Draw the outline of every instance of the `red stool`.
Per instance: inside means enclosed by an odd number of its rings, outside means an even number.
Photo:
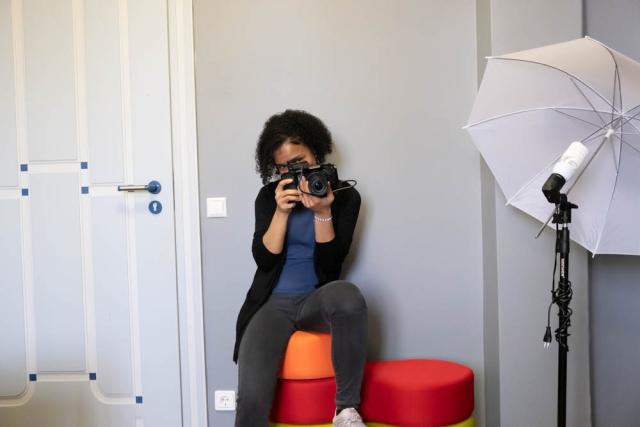
[[[362,393],[362,401],[360,412],[364,419],[389,424],[410,427],[431,427],[444,426],[461,422],[469,418],[472,414],[474,407],[474,379],[472,370],[466,366],[443,360],[400,360],[368,363],[365,370],[365,376]]]
[[[365,420],[384,424],[407,427],[439,427],[463,422],[471,417],[474,406],[473,383],[473,372],[465,366],[447,361],[422,359],[370,362],[366,365],[362,391],[362,400],[359,411]],[[272,410],[271,419],[280,423],[297,424],[319,424],[331,422],[335,408],[335,378],[310,380],[280,380]]]
[[[336,382],[334,378],[327,378],[323,379],[301,380],[279,380],[276,393],[272,408],[270,419],[281,423],[296,424],[320,424],[330,422],[334,416],[335,408]]]
[[[335,394],[336,386],[331,358],[331,334],[300,331],[296,331],[290,337],[279,375],[280,379],[272,408],[271,420],[296,424],[313,424],[332,419],[335,408]]]

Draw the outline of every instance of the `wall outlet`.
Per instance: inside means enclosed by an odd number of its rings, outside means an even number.
[[[216,390],[214,395],[215,403],[215,410],[220,411],[232,411],[236,409],[236,398],[235,391],[223,390]]]

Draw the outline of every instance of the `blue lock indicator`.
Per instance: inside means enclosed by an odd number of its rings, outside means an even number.
[[[162,210],[162,205],[159,201],[155,200],[149,203],[149,211],[153,214],[159,214]]]

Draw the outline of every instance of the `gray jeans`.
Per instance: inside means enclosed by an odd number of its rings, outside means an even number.
[[[333,281],[305,295],[297,296],[272,295],[251,319],[243,336],[239,350],[238,366],[239,370],[237,411],[235,427],[268,427],[270,411],[277,383],[277,376],[289,338],[295,330],[330,332],[332,337],[332,362],[336,377],[336,406],[355,407],[360,403],[360,391],[366,357],[367,325],[367,307],[364,299],[357,286],[345,281]]]

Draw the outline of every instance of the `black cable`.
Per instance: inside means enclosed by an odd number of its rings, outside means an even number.
[[[332,189],[332,192],[335,193],[343,190],[352,188],[356,186],[358,181],[354,180],[344,180],[346,181],[341,181],[346,183],[350,182],[354,183],[346,187],[340,187],[336,189]],[[310,193],[303,190],[298,185],[298,190],[302,193],[316,197],[318,197],[314,194]]]
[[[340,187],[334,190],[332,190],[334,193],[340,191],[347,189],[349,189],[354,187],[357,185],[357,181],[352,179],[350,180],[346,180],[342,182],[347,183],[352,182],[350,183],[353,183],[346,187]]]
[[[552,340],[550,321],[550,312],[553,305],[557,305],[559,310],[558,316],[565,319],[559,323],[558,327],[555,331],[555,339],[568,352],[568,347],[565,340],[570,336],[568,329],[571,325],[570,318],[573,312],[569,305],[573,295],[570,281],[567,281],[566,286],[562,287],[559,285],[556,289],[556,277],[557,265],[559,254],[558,247],[560,240],[560,232],[558,224],[556,222],[556,253],[554,259],[554,265],[552,283],[552,300],[548,308],[547,319],[547,326],[543,340],[545,348],[549,347]]]
[[[557,265],[559,254],[557,247],[559,240],[559,227],[557,222],[556,225],[556,249],[554,259],[554,265],[552,279],[552,291],[551,289],[552,300],[548,307],[547,320],[547,324],[546,329],[543,340],[545,349],[549,347],[552,340],[551,330],[550,323],[550,312],[552,307],[555,302],[555,283],[556,277]]]
[[[559,286],[554,295],[554,303],[558,306],[559,310],[558,317],[564,317],[564,321],[560,323],[558,327],[555,331],[555,335],[556,339],[565,350],[568,351],[568,346],[565,342],[570,335],[567,330],[571,325],[570,318],[573,312],[569,305],[573,295],[570,281],[568,281],[564,290]]]

